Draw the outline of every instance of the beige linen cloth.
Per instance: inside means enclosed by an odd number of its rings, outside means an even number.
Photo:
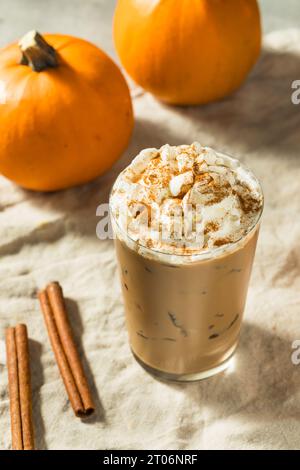
[[[9,450],[11,441],[7,376],[3,346],[4,327],[25,321],[29,329],[32,367],[34,420],[37,448],[44,449],[294,449],[300,448],[300,367],[291,362],[292,342],[300,337],[300,107],[291,103],[292,81],[300,78],[300,29],[271,33],[265,40],[265,49],[259,63],[244,86],[234,95],[219,103],[195,108],[170,107],[157,102],[153,97],[138,90],[133,89],[136,123],[133,139],[127,153],[110,173],[89,185],[63,192],[46,195],[23,191],[1,177],[0,184],[0,279],[0,448]],[[96,238],[96,207],[107,200],[110,187],[117,173],[144,147],[158,147],[167,142],[171,144],[190,143],[196,140],[236,156],[253,169],[263,183],[266,199],[266,206],[241,337],[234,368],[209,380],[190,384],[171,384],[159,382],[146,373],[133,359],[128,344],[113,245],[111,240],[101,241]],[[64,288],[76,337],[97,404],[97,414],[85,421],[74,417],[51,350],[36,296],[36,290],[54,279],[60,281]]]

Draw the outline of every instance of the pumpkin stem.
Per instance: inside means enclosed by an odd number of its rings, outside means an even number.
[[[22,55],[20,63],[23,65],[27,65],[31,67],[33,71],[39,72],[44,70],[49,67],[55,67],[58,65],[57,54],[55,50],[52,46],[48,44],[41,34],[33,30],[24,35],[23,38],[19,41],[19,45]]]

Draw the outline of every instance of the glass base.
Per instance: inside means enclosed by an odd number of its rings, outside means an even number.
[[[153,368],[145,363],[136,355],[132,349],[131,350],[134,357],[138,364],[142,366],[146,371],[157,378],[165,381],[180,382],[191,382],[198,381],[206,379],[226,370],[230,366],[234,356],[236,347],[228,359],[217,366],[197,373],[183,374],[174,374],[165,372],[158,369]]]

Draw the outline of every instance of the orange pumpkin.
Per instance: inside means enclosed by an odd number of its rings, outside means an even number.
[[[106,54],[95,46],[79,38],[56,34],[48,34],[43,37],[35,32],[29,32],[19,43],[10,45],[0,51],[0,173],[23,187],[35,190],[52,191],[87,182],[107,171],[120,156],[128,144],[133,129],[133,116],[131,99],[127,85],[119,69]]]
[[[176,104],[201,104],[217,100],[230,94],[240,86],[257,60],[261,46],[261,30],[259,8],[256,0],[118,0],[114,20],[114,38],[117,51],[124,67],[132,78],[141,86],[165,102]]]

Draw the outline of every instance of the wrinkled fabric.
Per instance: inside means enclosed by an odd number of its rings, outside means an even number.
[[[292,342],[300,337],[300,196],[300,107],[291,103],[292,81],[300,78],[300,29],[273,33],[266,38],[264,51],[258,64],[245,84],[238,92],[218,103],[200,107],[171,107],[160,103],[151,96],[133,87],[136,124],[132,142],[128,150],[112,171],[88,185],[55,194],[43,194],[24,191],[1,177],[0,184],[0,342],[0,448],[9,449],[11,444],[7,373],[5,366],[4,327],[25,321],[29,329],[33,393],[34,422],[37,449],[294,449],[300,448],[300,367],[291,363]],[[233,365],[228,371],[205,381],[188,384],[163,383],[151,377],[133,360],[128,343],[113,244],[112,240],[99,240],[96,236],[96,209],[99,204],[108,201],[109,190],[116,176],[142,148],[190,143],[196,140],[238,157],[256,173],[263,185],[266,203],[239,347]],[[50,280],[58,280],[63,285],[74,332],[97,406],[97,413],[85,421],[75,418],[67,398],[49,342],[35,292]]]

